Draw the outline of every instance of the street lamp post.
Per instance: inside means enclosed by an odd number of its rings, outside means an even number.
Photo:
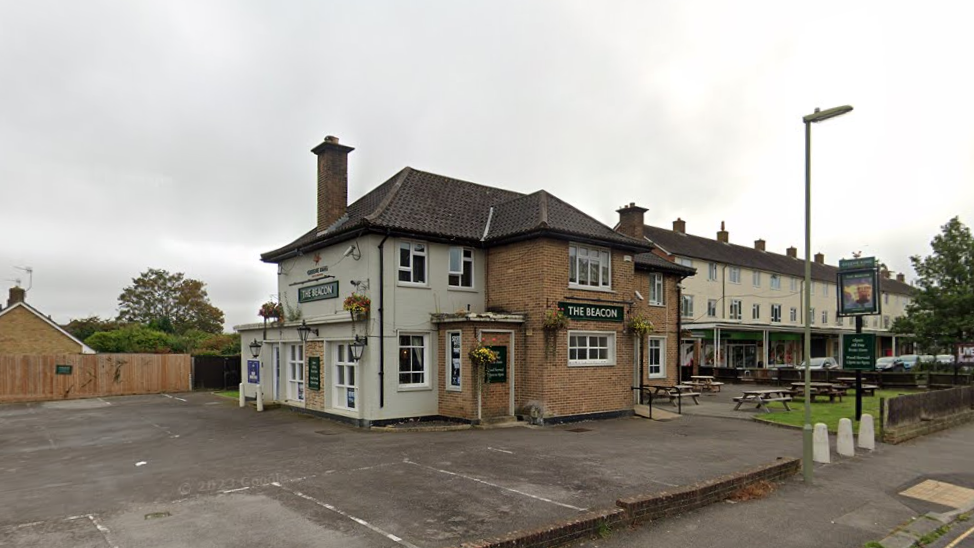
[[[853,110],[852,106],[845,105],[821,111],[817,107],[812,114],[802,117],[805,125],[805,265],[803,294],[804,304],[804,339],[803,352],[805,368],[804,377],[804,415],[803,438],[803,455],[802,464],[804,481],[809,484],[812,480],[813,470],[813,427],[811,423],[811,407],[810,403],[811,361],[810,351],[811,341],[810,291],[811,281],[811,181],[810,177],[811,165],[810,159],[811,151],[811,124],[821,122],[847,113]]]

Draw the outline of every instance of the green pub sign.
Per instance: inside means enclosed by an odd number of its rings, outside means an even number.
[[[299,288],[298,295],[298,302],[301,303],[328,299],[337,298],[339,294],[338,287],[338,280],[335,281]]]
[[[321,357],[308,357],[308,386],[309,390],[321,390]]]
[[[597,321],[624,322],[624,308],[621,306],[615,306],[594,304],[563,302],[559,302],[558,305],[564,312],[567,317],[573,320]]]
[[[55,375],[71,375],[73,371],[73,365],[55,365]]]
[[[487,348],[497,353],[498,359],[485,367],[485,383],[503,383],[507,382],[507,346],[487,346]]]
[[[875,365],[875,334],[843,334],[843,354],[842,365],[844,369],[861,370],[873,370]]]

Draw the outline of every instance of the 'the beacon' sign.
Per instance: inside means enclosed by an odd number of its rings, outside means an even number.
[[[307,302],[334,298],[338,298],[338,280],[326,283],[300,288],[298,292],[298,302],[303,303]]]
[[[620,306],[615,306],[591,304],[563,302],[559,302],[558,305],[564,312],[567,317],[573,320],[624,322],[624,308]]]

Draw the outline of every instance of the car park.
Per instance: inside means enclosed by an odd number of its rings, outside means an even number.
[[[816,358],[811,358],[809,368],[814,370],[823,369],[840,369],[841,367],[837,360],[832,357],[818,357]],[[806,367],[804,360],[798,367],[802,369]]]
[[[906,368],[901,357],[896,357],[889,356],[878,358],[875,364],[875,369],[878,371],[905,371]]]
[[[902,360],[904,367],[907,371],[911,370],[920,363],[931,363],[935,361],[934,356],[928,355],[906,354],[898,357]]]

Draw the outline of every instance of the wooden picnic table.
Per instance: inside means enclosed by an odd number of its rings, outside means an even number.
[[[839,383],[846,385],[848,389],[855,390],[856,377],[837,377],[835,380]],[[865,395],[874,396],[876,391],[879,387],[876,385],[863,383],[861,386],[862,391]]]
[[[828,382],[809,382],[810,393],[809,396],[813,403],[817,395],[829,396],[829,401],[834,403],[837,397],[840,403],[849,387],[843,384],[832,383]],[[791,382],[791,396],[800,396],[804,397],[804,382]]]
[[[755,403],[757,408],[769,413],[771,412],[767,405],[773,402],[781,402],[784,406],[786,411],[791,411],[788,402],[792,400],[789,389],[782,388],[776,389],[764,389],[743,391],[742,396],[733,398],[737,403],[733,410],[739,410],[742,405],[746,403]]]
[[[720,392],[721,388],[725,383],[716,381],[714,376],[697,375],[695,376],[690,376],[691,382],[692,385],[703,391],[714,392]]]
[[[681,400],[685,397],[691,398],[695,404],[699,405],[698,397],[702,394],[695,392],[696,386],[684,385],[680,385],[662,385],[652,386],[655,396],[667,397],[670,403],[675,406],[677,400]]]

